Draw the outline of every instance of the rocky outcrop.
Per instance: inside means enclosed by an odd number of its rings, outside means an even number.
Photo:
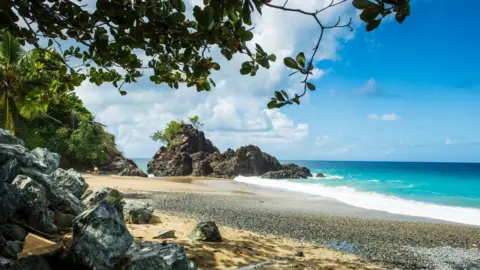
[[[147,203],[134,200],[125,200],[125,203],[123,207],[123,214],[126,222],[132,224],[149,224],[151,220],[154,211],[152,206]]]
[[[140,169],[138,167],[135,162],[130,159],[125,158],[121,152],[116,149],[109,154],[109,160],[107,164],[99,168],[101,173],[106,174],[114,174],[122,176],[131,176],[144,177],[148,177],[148,175]]]
[[[35,154],[27,150],[20,141],[12,137],[6,132],[0,129],[0,164],[10,164],[6,171],[4,166],[0,166],[0,210],[0,269],[29,270],[71,269],[95,269],[99,270],[122,269],[197,269],[187,258],[183,247],[175,244],[149,243],[132,245],[133,238],[126,227],[123,212],[124,201],[122,193],[113,189],[105,188],[84,196],[87,185],[81,176],[73,170],[64,170],[57,168],[59,156],[44,149],[38,149]],[[17,254],[21,252],[25,241],[32,238],[25,230],[54,239],[60,239],[61,230],[73,231],[71,244],[57,240],[56,249],[41,255],[33,255],[18,259]],[[149,220],[153,211],[149,205],[133,202],[127,205],[126,212],[129,218],[140,223]],[[80,199],[85,198],[86,205]]]
[[[166,147],[162,146],[152,159],[148,164],[148,173],[158,176],[185,176],[189,175],[198,176],[208,176],[222,178],[233,178],[240,175],[245,176],[262,176],[275,179],[286,178],[306,178],[312,176],[308,168],[298,166],[291,164],[283,165],[274,157],[262,151],[259,147],[252,145],[244,146],[236,150],[228,149],[225,153],[220,153],[210,140],[206,139],[204,133],[194,128],[190,125],[185,125],[179,133],[177,137]]]

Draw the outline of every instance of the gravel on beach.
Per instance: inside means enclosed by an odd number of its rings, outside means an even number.
[[[377,219],[366,219],[355,217],[339,216],[317,212],[306,212],[292,211],[288,209],[283,210],[277,204],[288,204],[289,202],[267,197],[247,196],[229,196],[191,193],[178,193],[152,192],[146,198],[158,211],[170,214],[182,215],[204,221],[212,220],[222,225],[248,230],[264,234],[271,234],[300,240],[328,246],[345,252],[354,253],[370,261],[384,264],[390,269],[480,269],[480,249],[472,248],[473,244],[480,245],[480,227],[420,222],[396,221]]]

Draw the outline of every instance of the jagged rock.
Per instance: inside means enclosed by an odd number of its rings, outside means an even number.
[[[325,175],[321,173],[317,173],[316,176],[318,178],[325,178],[326,176]]]
[[[179,270],[196,270],[197,268],[195,264],[187,259],[185,252],[184,247],[176,244],[164,244],[153,242],[142,242],[138,243],[134,243],[129,249],[127,254],[130,258],[130,262],[127,269],[134,270],[148,270],[152,269]]]
[[[73,226],[73,241],[71,251],[74,261],[83,265],[91,269],[113,269],[127,251],[133,242],[133,238],[127,229],[122,215],[117,210],[105,201],[102,201],[92,208],[85,211],[75,218]]]
[[[130,159],[124,157],[121,152],[116,149],[109,154],[109,162],[105,165],[100,168],[100,173],[113,174],[117,174],[121,176],[129,176],[148,177],[148,175],[140,169],[138,167],[135,162]]]
[[[88,186],[83,177],[77,172],[73,169],[65,170],[60,168],[55,171],[51,174],[52,183],[56,186],[63,189],[70,191],[74,196],[80,199],[84,193]]]
[[[6,160],[16,159],[20,165],[31,167],[35,167],[39,169],[47,170],[48,169],[45,164],[37,160],[36,156],[29,152],[28,149],[21,145],[7,144],[0,144],[0,160]]]
[[[29,225],[34,228],[40,231],[47,233],[56,233],[58,232],[58,228],[55,224],[55,216],[54,212],[49,209],[34,209],[28,216],[27,220]]]
[[[40,256],[29,256],[13,262],[12,261],[11,269],[14,270],[51,270],[51,269],[47,262]]]
[[[50,175],[44,174],[33,168],[28,168],[24,167],[20,169],[20,173],[28,176],[37,182],[41,184],[44,188],[48,199],[50,203],[50,207],[54,210],[75,215],[77,215],[85,210],[85,205],[76,197],[67,190],[52,184],[52,180]]]
[[[75,216],[74,216],[70,214],[65,214],[57,211],[55,212],[54,213],[54,221],[58,228],[61,229],[67,229],[72,227]]]
[[[156,176],[184,176],[192,174],[192,159],[187,153],[183,152],[177,153],[162,146],[155,156],[153,161],[149,162],[148,167],[148,173],[152,173]]]
[[[10,184],[4,182],[0,182],[0,224],[12,218],[17,211],[22,208],[20,201],[21,196],[17,190],[13,188]]]
[[[3,237],[4,237],[9,240],[20,241],[24,241],[27,235],[27,232],[21,227],[15,224],[6,224],[1,226],[0,227],[0,232],[2,232]]]
[[[18,175],[12,183],[12,185],[16,187],[21,192],[26,203],[28,208],[31,209],[38,208],[42,209],[48,207],[49,203],[47,199],[46,192],[43,186],[37,182],[32,180],[30,177],[23,175]]]
[[[153,212],[153,207],[147,203],[139,201],[133,200],[125,200],[125,203],[123,207],[123,211],[124,217],[127,223],[136,224],[149,224],[152,218]]]
[[[0,144],[15,144],[19,145],[24,146],[24,142],[20,139],[11,135],[10,131],[4,130],[5,129],[0,129]]]
[[[124,197],[122,193],[115,189],[104,187],[94,192],[86,198],[85,199],[84,201],[88,208],[91,208],[101,202],[106,202],[113,207],[121,214],[123,215],[123,209],[124,203],[123,199]]]
[[[18,173],[19,169],[19,162],[14,158],[4,158],[7,160],[3,161],[2,161],[0,156],[0,159],[0,170],[0,181],[4,181],[10,183],[15,177]]]
[[[190,154],[200,152],[204,152],[211,153],[218,152],[218,149],[213,145],[211,141],[205,138],[205,133],[196,129],[191,125],[184,125],[178,136],[170,143],[170,148],[177,152],[184,152]]]
[[[305,179],[312,176],[312,175],[309,169],[304,167],[301,167],[297,165],[293,164],[285,164],[287,165],[282,165],[283,170],[275,171],[271,171],[263,175],[262,174],[262,178],[275,179]]]
[[[194,229],[190,234],[189,237],[193,240],[199,241],[214,242],[221,242],[222,238],[218,229],[217,225],[212,221],[207,221],[209,222],[204,222],[198,223]]]
[[[20,241],[6,241],[5,245],[3,249],[0,253],[0,255],[8,259],[15,259],[17,254],[18,253],[22,251],[23,247],[23,243]]]
[[[60,155],[56,153],[51,152],[47,149],[43,148],[36,148],[30,152],[36,157],[36,158],[39,162],[43,163],[46,167],[45,171],[42,173],[49,174],[53,172],[58,168],[59,168],[60,162]]]

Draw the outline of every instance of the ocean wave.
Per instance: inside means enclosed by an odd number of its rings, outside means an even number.
[[[367,181],[369,182],[380,182],[380,180],[374,179],[372,180]]]
[[[344,179],[344,176],[338,175],[334,175],[324,174],[325,178],[323,179]]]
[[[382,211],[395,214],[429,218],[480,226],[480,209],[440,205],[429,203],[404,199],[392,196],[371,192],[366,192],[358,191],[353,188],[344,186],[335,187],[331,187],[320,184],[308,184],[288,181],[286,180],[277,180],[263,179],[259,177],[247,177],[239,176],[234,179],[234,181],[270,188],[286,190],[308,194],[316,195],[328,198],[332,198],[344,203],[358,207],[368,209]]]
[[[401,183],[404,181],[400,180],[387,180],[387,182],[394,183]]]

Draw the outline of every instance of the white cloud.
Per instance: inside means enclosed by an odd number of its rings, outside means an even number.
[[[445,145],[452,145],[457,143],[458,142],[454,140],[449,138],[449,140],[448,138],[445,142]]]
[[[255,77],[243,76],[239,74],[239,68],[246,57],[236,57],[231,61],[227,61],[219,54],[218,50],[212,49],[212,56],[221,66],[221,70],[212,75],[218,86],[210,92],[196,92],[196,89],[183,86],[176,90],[170,89],[163,85],[158,86],[144,79],[134,85],[125,85],[128,95],[123,97],[110,85],[96,86],[87,82],[77,89],[77,93],[92,112],[116,135],[118,144],[128,157],[150,157],[158,149],[158,145],[152,142],[149,137],[155,130],[162,128],[171,120],[183,119],[196,113],[205,124],[206,135],[222,149],[229,147],[233,148],[250,143],[273,149],[287,148],[304,143],[309,136],[309,124],[295,121],[284,112],[277,110],[266,110],[266,105],[274,90],[283,88],[292,93],[297,87],[299,76],[293,83],[288,76],[289,70],[284,67],[282,59],[287,56],[295,56],[300,50],[310,54],[318,34],[318,25],[308,16],[265,8],[261,17],[256,14],[255,23],[255,37],[251,44],[258,43],[268,52],[277,54],[277,60],[269,70],[260,70]],[[337,51],[343,41],[353,37],[349,30],[335,29],[326,32],[317,59],[339,59]],[[345,14],[350,15],[354,14],[354,9],[346,3],[324,12],[320,18],[327,24],[336,22],[338,15]],[[310,10],[318,9],[328,5],[331,0],[289,0],[289,6]],[[328,71],[315,68],[312,79],[320,79]],[[202,2],[191,0],[189,4]]]
[[[383,155],[388,155],[396,151],[396,149],[395,148],[391,148],[389,149],[383,153],[385,154]]]
[[[322,136],[318,136],[316,139],[316,145],[319,146],[325,146],[330,140],[331,139],[330,136],[326,135]]]
[[[381,115],[375,114],[369,114],[367,117],[368,119],[373,120],[390,121],[396,121],[400,119],[400,117],[396,114],[394,113],[388,114],[389,113]]]
[[[337,148],[330,152],[331,155],[336,156],[342,156],[351,152],[351,151],[355,146],[355,144],[351,144],[343,146]]]

